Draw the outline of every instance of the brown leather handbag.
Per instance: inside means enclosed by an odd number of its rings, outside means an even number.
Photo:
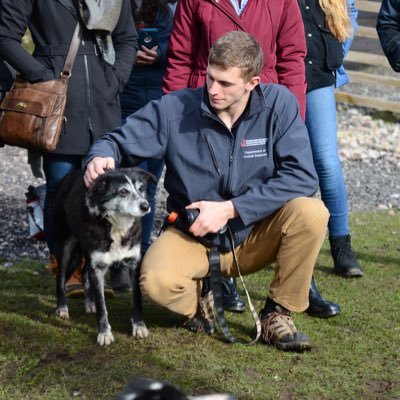
[[[8,145],[44,152],[50,152],[55,150],[60,138],[62,126],[65,121],[64,116],[67,94],[68,84],[73,64],[80,44],[82,33],[81,23],[77,23],[60,79],[34,83],[25,82],[22,78],[17,77],[12,88],[6,95],[0,105],[1,112],[0,117],[0,140]]]

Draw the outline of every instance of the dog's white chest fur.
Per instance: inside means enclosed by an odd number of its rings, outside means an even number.
[[[140,256],[140,243],[136,243],[133,247],[131,242],[129,240],[124,246],[122,243],[128,232],[135,220],[131,216],[127,217],[118,217],[118,220],[110,218],[111,228],[110,234],[111,244],[109,250],[105,252],[101,251],[94,251],[91,256],[93,264],[105,264],[109,266],[115,262],[120,261],[126,258],[133,258],[134,260],[138,260]]]

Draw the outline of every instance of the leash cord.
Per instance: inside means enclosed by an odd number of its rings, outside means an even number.
[[[256,329],[256,335],[255,339],[251,342],[246,344],[250,345],[258,341],[261,335],[262,330],[261,327],[261,322],[259,318],[258,314],[251,300],[250,295],[245,284],[243,277],[241,273],[239,263],[237,257],[233,235],[228,224],[228,235],[234,260],[237,270],[240,279],[248,301],[249,307],[253,317],[255,323]]]
[[[210,285],[214,300],[215,314],[216,318],[225,337],[232,343],[238,343],[246,345],[251,345],[258,341],[261,335],[261,323],[258,315],[254,307],[240,270],[235,249],[235,245],[232,233],[228,225],[228,235],[231,249],[236,267],[245,292],[252,315],[255,322],[256,330],[256,338],[250,342],[243,342],[234,337],[230,332],[225,319],[223,305],[223,298],[221,280],[220,255],[218,248],[214,247],[210,248],[209,256],[210,274]]]

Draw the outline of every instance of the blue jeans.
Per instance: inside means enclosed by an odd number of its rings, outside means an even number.
[[[315,167],[319,178],[320,184],[321,197],[330,214],[328,225],[329,234],[330,238],[334,238],[350,234],[349,233],[347,193],[341,165],[338,154],[336,114],[336,104],[334,92],[334,85],[311,91],[306,95],[306,124],[310,139]]]
[[[70,155],[64,155],[47,153],[43,155],[43,168],[46,180],[46,194],[44,208],[44,229],[46,241],[51,255],[54,254],[53,229],[52,219],[51,216],[55,192],[59,182],[69,173],[75,170],[82,168],[82,156]]]

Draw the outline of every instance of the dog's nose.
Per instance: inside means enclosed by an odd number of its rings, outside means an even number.
[[[143,212],[148,212],[150,208],[150,206],[148,202],[142,202],[140,205],[140,210]]]

